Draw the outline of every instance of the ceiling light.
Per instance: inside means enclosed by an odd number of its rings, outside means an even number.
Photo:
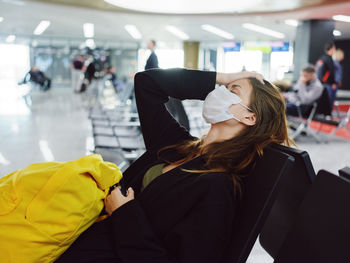
[[[136,0],[103,0],[108,3],[122,8],[134,10],[144,12],[159,13],[184,14],[197,14],[220,13],[224,13],[241,12],[246,10],[246,9],[254,7],[260,4],[264,0],[248,0],[240,1],[239,4],[235,1],[229,0],[190,0],[192,1],[184,0],[178,0],[174,1],[166,0],[142,0],[144,1]]]
[[[333,35],[336,36],[341,36],[342,35],[341,31],[337,30],[333,30]]]
[[[0,17],[0,22],[1,22],[5,19],[3,17]]]
[[[284,34],[270,29],[253,24],[249,23],[245,23],[241,26],[244,28],[250,30],[267,35],[272,36],[278,38],[284,38],[285,36]]]
[[[94,49],[96,46],[94,40],[95,39],[86,39],[85,41],[85,45],[91,49]]]
[[[350,16],[340,15],[336,15],[332,17],[333,19],[338,21],[349,22],[350,24]]]
[[[94,24],[92,23],[84,23],[83,26],[84,37],[87,38],[93,38],[94,36]]]
[[[15,41],[16,37],[15,35],[10,35],[6,38],[6,42],[11,43]]]
[[[34,32],[35,35],[40,35],[49,27],[51,22],[46,20],[42,20],[35,29]]]
[[[124,27],[127,32],[135,39],[141,39],[142,37],[142,36],[140,32],[136,27],[135,25],[125,25],[125,27]]]
[[[189,38],[189,36],[185,33],[177,28],[173,26],[168,25],[167,27],[166,25],[166,30],[168,31],[179,38],[183,40],[188,40]]]
[[[233,35],[225,31],[211,25],[206,24],[201,26],[201,28],[204,30],[217,35],[226,39],[233,39],[234,37]]]
[[[297,27],[299,24],[298,20],[292,19],[288,19],[284,21],[285,23],[285,24],[295,27]]]

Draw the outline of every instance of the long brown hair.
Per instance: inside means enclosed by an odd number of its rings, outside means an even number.
[[[254,78],[248,78],[252,87],[251,104],[249,106],[256,115],[256,125],[249,126],[233,138],[219,142],[214,142],[204,146],[201,144],[203,139],[196,139],[165,147],[160,150],[160,154],[164,149],[175,149],[183,158],[175,161],[169,162],[170,164],[179,165],[196,157],[203,154],[206,164],[207,170],[185,170],[193,173],[214,172],[225,172],[231,176],[236,190],[241,194],[241,186],[240,184],[241,178],[245,176],[253,165],[257,155],[262,157],[264,148],[271,143],[275,143],[289,145],[294,143],[288,136],[287,124],[285,112],[285,102],[278,89],[272,84],[264,80],[264,84]]]

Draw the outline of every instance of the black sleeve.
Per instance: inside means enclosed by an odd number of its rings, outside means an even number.
[[[216,76],[216,72],[181,69],[170,69],[166,70],[158,69],[153,69],[135,74],[135,93],[138,111],[140,119],[143,136],[147,150],[156,150],[168,145],[174,144],[180,141],[191,137],[187,130],[181,126],[179,124],[166,109],[165,104],[168,100],[168,96],[183,100],[186,99],[205,99],[206,95],[215,88]]]
[[[162,243],[160,238],[154,232],[145,213],[137,200],[133,200],[127,203],[115,211],[111,216],[112,228],[112,232],[115,250],[122,262],[135,263],[143,262],[162,263],[179,263],[208,262],[216,263],[221,262],[228,248],[232,229],[232,224],[235,213],[235,205],[231,194],[227,186],[219,185],[214,187],[215,191],[211,191],[205,199],[206,201],[194,207],[189,214],[174,226],[162,239],[168,240],[166,249]]]

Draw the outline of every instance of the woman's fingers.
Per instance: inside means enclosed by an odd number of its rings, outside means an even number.
[[[249,72],[245,71],[247,72],[228,73],[217,73],[216,83],[220,84],[221,85],[227,85],[232,82],[239,79],[254,78],[258,79],[263,85],[264,83],[264,79],[262,75],[256,72]]]
[[[258,79],[263,85],[264,83],[264,79],[262,75],[256,72],[241,72],[246,74],[242,76],[245,76],[245,78],[252,78],[250,77]]]
[[[134,199],[134,192],[132,188],[130,186],[127,191],[127,196],[130,200]]]
[[[130,201],[134,199],[134,192],[132,188],[130,187],[127,191],[127,193],[125,197],[117,186],[105,199],[105,202],[106,212],[110,215],[117,209],[121,206]]]

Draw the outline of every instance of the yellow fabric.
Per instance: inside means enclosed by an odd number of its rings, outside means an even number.
[[[109,187],[119,182],[122,176],[120,170],[115,164],[103,161],[102,156],[94,154],[69,162],[56,162],[32,164],[25,168],[12,173],[0,179],[0,262],[14,263],[39,262],[53,262],[69,247],[80,234],[96,221],[104,206],[103,200],[108,193]]]

